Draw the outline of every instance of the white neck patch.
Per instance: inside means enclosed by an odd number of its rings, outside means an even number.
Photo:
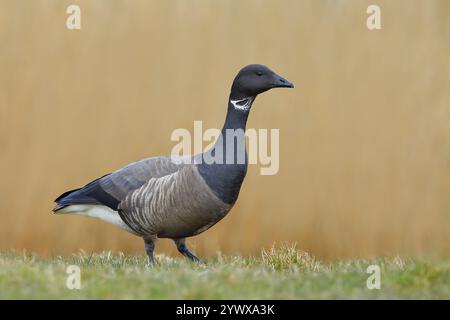
[[[238,100],[230,100],[231,104],[233,105],[235,109],[242,111],[247,111],[249,110],[251,106],[253,101],[254,101],[254,97],[249,97]]]

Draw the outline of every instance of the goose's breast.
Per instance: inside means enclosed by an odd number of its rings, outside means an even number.
[[[198,172],[197,168],[194,166],[180,174],[171,193],[171,198],[170,205],[164,211],[164,215],[167,219],[161,219],[161,223],[158,236],[164,238],[178,238],[192,236],[200,233],[208,229],[224,217],[228,213],[232,206],[225,203],[216,196],[208,186]]]

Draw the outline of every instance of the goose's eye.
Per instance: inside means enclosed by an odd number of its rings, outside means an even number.
[[[263,73],[259,71],[255,73],[259,76],[262,76],[263,74]]]

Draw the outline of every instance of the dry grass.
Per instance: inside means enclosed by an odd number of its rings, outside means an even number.
[[[287,246],[285,245],[280,248],[276,248],[274,245],[270,250],[262,250],[261,256],[261,260],[265,265],[270,267],[276,271],[290,269],[295,270],[299,270],[303,272],[317,272],[322,271],[326,269],[312,256],[308,252],[300,251],[293,245]]]
[[[383,29],[372,33],[365,28],[366,9],[371,0],[311,1],[182,1],[77,1],[82,7],[82,31],[68,31],[65,27],[67,1],[50,0],[30,1],[0,0],[0,136],[2,177],[0,183],[0,248],[24,248],[44,254],[67,254],[84,247],[85,251],[110,249],[142,254],[141,240],[99,222],[85,218],[51,215],[52,201],[60,193],[143,157],[170,153],[170,134],[174,128],[192,128],[193,120],[204,120],[204,127],[217,127],[222,124],[230,82],[240,66],[256,62],[266,64],[296,83],[296,90],[271,92],[259,98],[250,119],[249,128],[280,128],[280,173],[274,176],[259,176],[257,167],[251,168],[236,207],[227,218],[211,230],[193,240],[196,251],[204,256],[218,251],[247,254],[271,247],[273,243],[297,242],[299,247],[323,259],[392,254],[450,257],[450,61],[450,3],[446,0],[421,0],[376,1],[382,7]],[[175,253],[171,245],[164,245],[166,253]]]

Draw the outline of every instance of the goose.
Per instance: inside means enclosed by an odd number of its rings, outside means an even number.
[[[160,156],[147,158],[130,164],[118,170],[92,181],[81,188],[68,191],[56,198],[53,212],[57,214],[77,214],[97,218],[117,226],[133,234],[143,238],[145,249],[150,266],[156,262],[154,256],[155,241],[159,238],[168,238],[173,240],[179,252],[184,256],[194,262],[201,262],[189,249],[186,244],[186,238],[197,235],[209,229],[223,218],[232,208],[236,202],[247,171],[247,159],[244,134],[229,134],[229,132],[244,132],[249,113],[257,95],[274,88],[294,88],[293,84],[263,65],[253,64],[241,69],[233,81],[229,97],[226,118],[221,133],[212,147],[205,152],[181,159],[173,156]]]

